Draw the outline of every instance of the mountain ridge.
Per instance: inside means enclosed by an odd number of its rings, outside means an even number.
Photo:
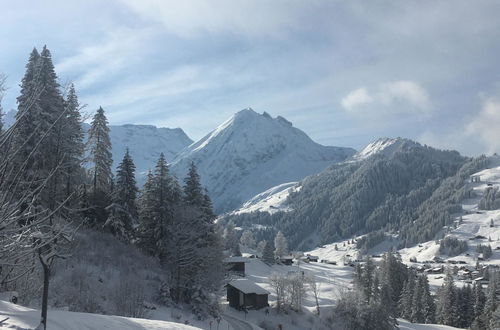
[[[233,210],[250,198],[263,191],[276,185],[299,180],[308,175],[319,172],[330,165],[349,158],[355,153],[355,149],[339,147],[323,146],[313,141],[300,129],[293,127],[292,123],[280,116],[274,118],[266,112],[258,115],[252,108],[246,108],[236,113],[212,131],[180,152],[170,165],[173,173],[180,177],[184,177],[188,165],[193,162],[197,165],[203,184],[206,186],[213,201],[216,211],[221,212]]]

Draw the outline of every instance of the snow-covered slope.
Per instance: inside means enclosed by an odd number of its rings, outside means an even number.
[[[381,138],[369,144],[364,148],[353,156],[351,160],[358,161],[366,159],[376,154],[382,154],[388,156],[392,155],[398,150],[405,144],[416,144],[415,142],[407,139],[401,138]]]
[[[235,114],[221,125],[200,140],[192,144],[178,155],[171,164],[172,171],[179,177],[183,177],[190,163],[194,161],[197,166],[202,179],[202,183],[207,187],[214,202],[215,209],[219,212],[228,211],[241,206],[243,202],[270,188],[287,182],[298,181],[308,175],[319,172],[331,164],[342,161],[353,155],[355,151],[349,148],[331,147],[323,146],[314,142],[302,131],[293,127],[291,123],[281,117],[273,118],[267,113],[259,114],[251,109],[245,109]]]
[[[54,330],[77,330],[81,329],[90,330],[99,330],[103,329],[114,330],[142,330],[146,329],[155,330],[163,330],[167,329],[176,330],[189,330],[200,329],[194,327],[177,323],[163,321],[132,318],[84,313],[50,310],[48,314],[48,319],[47,328]],[[1,324],[0,328],[5,329],[33,329],[39,325],[40,317],[40,311],[24,307],[0,300],[0,311],[1,319],[9,318]]]
[[[300,186],[298,186],[298,182],[292,182],[288,183],[285,183],[271,188],[255,196],[243,204],[243,206],[237,210],[232,213],[236,214],[240,214],[254,212],[264,212],[273,213],[279,211],[288,211],[289,209],[285,202],[290,192],[300,190]]]
[[[167,161],[171,160],[182,150],[193,142],[185,133],[181,128],[159,128],[149,125],[128,125],[115,126],[111,124],[110,129],[110,136],[112,144],[114,166],[116,167],[122,159],[126,148],[128,147],[136,165],[136,173],[145,175],[149,169],[153,169],[162,151],[166,155]]]
[[[110,135],[112,146],[113,168],[116,168],[121,161],[125,152],[126,148],[128,148],[136,166],[136,176],[139,184],[144,183],[146,174],[149,169],[153,169],[162,151],[168,160],[172,160],[178,153],[193,142],[185,133],[181,128],[160,128],[150,125],[137,125],[127,124],[125,125],[110,125]],[[90,125],[84,123],[84,130],[87,131]]]
[[[475,197],[464,200],[461,204],[466,214],[457,215],[455,222],[456,228],[451,228],[447,236],[454,237],[458,239],[467,241],[469,247],[467,251],[458,256],[448,258],[444,255],[440,255],[443,259],[460,260],[466,261],[469,265],[475,265],[479,254],[476,250],[476,246],[480,244],[485,245],[490,245],[493,250],[493,256],[484,263],[500,265],[500,250],[500,210],[479,210],[478,205],[479,201],[487,188],[492,187],[500,188],[500,156],[492,156],[490,159],[490,167],[474,174],[480,177],[481,182],[467,183],[467,189],[472,190]],[[432,241],[417,246],[402,250],[401,251],[402,256],[408,259],[413,257],[420,261],[429,260],[436,255],[439,255],[439,246]],[[493,226],[490,225],[493,220]]]

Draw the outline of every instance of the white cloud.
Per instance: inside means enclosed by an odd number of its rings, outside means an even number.
[[[92,85],[98,82],[102,79],[108,78],[110,74],[118,72],[125,67],[130,64],[130,54],[133,54],[142,48],[140,46],[151,32],[146,29],[134,29],[120,28],[109,32],[102,40],[90,45],[85,45],[78,49],[76,53],[71,56],[64,58],[56,64],[56,70],[61,74],[72,73],[79,72],[78,78],[75,82],[78,89],[83,89]]]
[[[471,120],[466,126],[466,134],[470,137],[475,137],[479,139],[485,147],[485,151],[489,153],[500,152],[500,99],[487,99],[483,104],[482,108],[478,115]]]
[[[380,83],[375,92],[371,93],[365,88],[359,88],[348,93],[341,101],[343,108],[349,111],[362,110],[368,105],[376,107],[378,113],[393,113],[416,112],[424,114],[429,114],[432,110],[432,104],[428,92],[420,85],[414,81],[404,80],[399,81]]]
[[[200,68],[193,66],[182,66],[171,71],[152,78],[144,82],[132,84],[122,84],[98,94],[89,96],[91,102],[105,106],[125,106],[140,101],[145,101],[157,98],[179,95],[210,88],[214,84],[203,78]]]
[[[121,0],[124,4],[147,20],[159,21],[169,32],[185,37],[207,32],[214,33],[226,32],[253,36],[270,35],[279,36],[297,25],[297,17],[303,13],[304,9],[314,7],[308,2],[278,0],[274,1],[260,0],[191,0],[175,1],[153,0]]]
[[[365,88],[359,88],[351,92],[343,98],[342,97],[341,103],[344,108],[348,110],[351,110],[356,107],[365,104],[370,103],[374,101],[374,99],[370,96]]]
[[[500,153],[500,119],[500,99],[490,98],[483,102],[481,108],[476,114],[465,119],[460,127],[449,130],[432,131],[426,131],[420,136],[419,141],[430,145],[434,147],[446,149],[455,149],[467,155],[472,155]]]
[[[400,103],[404,103],[409,104],[422,111],[427,111],[431,109],[431,104],[428,92],[416,82],[404,80],[406,81],[398,81],[381,84],[377,98],[385,105],[394,105]]]

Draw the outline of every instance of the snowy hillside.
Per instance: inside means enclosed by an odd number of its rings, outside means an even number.
[[[269,301],[272,306],[276,303],[275,291],[269,280],[271,275],[280,275],[284,276],[303,273],[305,277],[316,281],[319,293],[318,298],[322,317],[318,318],[315,314],[316,304],[314,296],[310,289],[306,290],[306,295],[303,302],[303,312],[298,314],[292,312],[288,314],[278,314],[273,310],[268,316],[265,309],[257,310],[249,310],[247,316],[241,311],[237,311],[231,308],[226,308],[224,315],[228,315],[254,325],[258,325],[270,329],[276,329],[278,324],[282,324],[284,329],[298,330],[307,329],[328,329],[326,317],[337,302],[343,292],[352,290],[353,284],[353,268],[340,263],[336,265],[314,262],[309,263],[303,262],[297,263],[296,258],[293,265],[289,266],[275,264],[270,266],[257,259],[248,259],[246,266],[246,278],[270,292]],[[432,324],[413,324],[403,320],[398,320],[399,329],[410,330],[450,330],[458,328]]]
[[[169,128],[160,128],[150,125],[135,125],[127,124],[125,125],[110,125],[110,136],[112,145],[113,167],[114,169],[121,161],[125,152],[126,148],[128,148],[136,166],[136,176],[139,184],[144,183],[146,174],[149,169],[153,169],[158,159],[161,152],[163,152],[168,160],[172,160],[176,154],[193,142],[185,133],[182,129],[178,128],[173,129]],[[86,132],[89,128],[89,124],[84,124],[84,129]]]
[[[160,128],[150,125],[132,125],[128,124],[119,126],[110,125],[110,136],[112,144],[113,162],[115,168],[122,159],[126,148],[128,147],[136,165],[136,174],[138,177],[138,181],[142,182],[141,177],[143,178],[149,169],[153,169],[158,159],[161,152],[165,154],[167,161],[174,159],[175,155],[193,142],[185,133],[181,128]]]
[[[48,314],[48,321],[47,328],[54,330],[103,329],[116,330],[141,330],[145,329],[156,330],[163,330],[167,329],[176,330],[189,330],[200,329],[194,327],[177,323],[163,321],[132,318],[84,313],[50,310]],[[5,329],[33,329],[39,325],[40,319],[40,311],[20,306],[4,301],[0,301],[0,315],[2,320],[8,318],[7,320],[0,324],[0,328]]]
[[[500,210],[481,210],[478,206],[479,201],[485,192],[489,187],[500,188],[500,156],[494,156],[490,158],[490,168],[475,173],[474,176],[478,176],[481,181],[467,184],[467,188],[472,191],[472,198],[467,199],[462,202],[462,206],[464,210],[464,214],[458,215],[455,220],[455,228],[449,228],[446,236],[456,238],[467,242],[468,250],[456,256],[450,257],[439,254],[439,246],[433,241],[422,244],[419,246],[401,250],[402,257],[409,259],[413,257],[420,261],[431,260],[436,254],[446,260],[458,260],[468,262],[466,263],[474,266],[480,255],[475,248],[479,245],[490,245],[492,249],[492,255],[489,259],[484,261],[485,264],[493,264],[500,265]]]
[[[408,139],[398,138],[381,138],[369,144],[364,148],[353,156],[351,160],[358,161],[366,159],[376,154],[382,154],[386,156],[390,156],[402,147],[402,145],[409,143],[410,144],[414,144],[416,143]]]
[[[407,248],[399,250],[403,262],[416,267],[434,264],[436,268],[442,266],[433,262],[434,257],[442,259],[444,268],[453,267],[458,264],[471,269],[475,267],[478,260],[485,265],[500,265],[500,210],[481,210],[478,206],[480,200],[487,189],[500,187],[500,156],[491,156],[489,168],[472,174],[480,178],[481,182],[467,182],[466,189],[471,191],[471,197],[462,201],[462,207],[464,211],[462,214],[456,214],[454,225],[443,229],[439,236],[451,237],[467,243],[468,249],[454,256],[449,256],[440,252],[440,245],[438,241],[432,240]],[[360,257],[358,250],[351,240],[344,240],[325,245],[308,252],[321,258],[341,263],[347,260],[353,260]],[[391,248],[397,247],[400,242],[396,237],[391,236],[368,251],[368,255],[379,255]],[[435,291],[442,283],[444,278],[442,273],[429,276],[429,282]],[[477,250],[478,245],[489,245],[492,249],[492,256],[481,261],[482,255]],[[457,279],[462,286],[468,278]],[[416,261],[411,263],[410,259]]]
[[[319,172],[330,165],[344,160],[354,154],[354,150],[349,148],[331,147],[323,146],[312,141],[305,133],[294,127],[285,119],[281,117],[273,118],[267,113],[259,114],[251,109],[246,109],[237,113],[199,141],[194,143],[180,153],[171,164],[172,171],[179,177],[183,177],[189,164],[194,161],[197,166],[202,179],[202,183],[207,187],[217,212],[229,211],[241,206],[243,202],[272,187],[288,182],[297,181],[308,175]]]
[[[161,128],[151,125],[140,125],[126,124],[124,125],[109,125],[112,146],[113,168],[115,169],[121,161],[125,152],[126,148],[128,148],[136,166],[136,176],[139,184],[144,183],[146,174],[149,169],[153,169],[161,152],[165,154],[167,161],[171,161],[182,150],[188,146],[193,142],[181,128]],[[4,121],[6,127],[10,127],[15,121],[16,110],[11,110],[5,114]],[[83,128],[86,133],[91,125],[84,122]]]
[[[235,214],[239,214],[255,212],[264,212],[273,213],[279,211],[288,211],[289,209],[285,203],[288,196],[292,191],[299,191],[300,187],[297,182],[291,182],[289,183],[285,183],[271,188],[255,196],[243,204],[241,208],[233,212]]]

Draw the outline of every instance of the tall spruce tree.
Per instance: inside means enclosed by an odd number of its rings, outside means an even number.
[[[431,294],[428,280],[427,275],[423,274],[425,275],[420,275],[419,280],[421,288],[423,288],[422,299],[421,305],[425,306],[424,307],[424,312],[423,312],[425,319],[425,323],[435,323],[436,308],[434,299]]]
[[[82,125],[82,120],[80,112],[80,107],[77,95],[73,84],[71,84],[65,101],[65,117],[66,125],[64,126],[65,132],[65,139],[63,145],[63,150],[65,157],[64,167],[65,183],[65,197],[68,198],[69,196],[77,191],[79,185],[83,182],[84,174],[82,170],[82,163],[85,147],[83,141],[84,135]]]
[[[458,289],[458,301],[457,305],[458,315],[457,326],[463,328],[467,328],[471,325],[473,318],[473,292],[470,284]]]
[[[158,234],[161,230],[157,228],[160,223],[157,218],[157,198],[155,186],[155,179],[153,173],[149,171],[139,199],[139,225],[137,229],[137,238],[136,242],[139,247],[149,255],[158,255],[157,243],[159,239]]]
[[[200,177],[197,171],[197,168],[194,162],[191,162],[189,170],[187,175],[184,181],[185,182],[184,191],[185,200],[186,204],[194,206],[202,206],[206,203],[204,191],[201,185]]]
[[[135,166],[127,148],[122,161],[118,166],[117,171],[112,198],[112,203],[108,208],[109,216],[104,227],[111,231],[116,236],[123,240],[128,241],[132,239],[133,233],[133,228],[137,225],[138,219],[138,214],[136,201],[138,189],[137,189],[135,177]]]
[[[457,290],[455,285],[451,274],[447,274],[445,278],[444,282],[438,293],[437,316],[437,321],[441,324],[455,326],[457,322],[458,315],[457,304]]]
[[[482,317],[484,321],[484,324],[489,325],[492,319],[493,314],[497,307],[498,306],[496,292],[496,275],[494,274],[490,274],[487,291],[486,299],[483,312]]]
[[[65,146],[69,138],[65,104],[54,68],[50,51],[45,46],[40,54],[35,48],[31,53],[21,85],[21,93],[18,99],[18,110],[12,132],[12,150],[15,150],[9,159],[12,166],[7,171],[10,182],[9,191],[20,200],[18,214],[23,214],[23,219],[18,220],[19,225],[28,224],[36,229],[36,236],[31,240],[43,270],[42,325],[46,326],[47,316],[49,281],[52,262],[59,253],[59,249],[62,243],[67,241],[61,233],[65,231],[65,225],[64,220],[68,219],[68,204],[63,193],[63,175],[66,164],[67,151]]]
[[[89,151],[89,161],[91,164],[90,172],[91,186],[91,206],[93,210],[94,224],[103,224],[107,218],[105,208],[109,205],[110,201],[112,186],[112,172],[111,168],[112,164],[111,143],[109,135],[109,129],[107,119],[101,106],[94,116],[88,134],[87,147]]]
[[[481,282],[479,281],[475,281],[473,285],[473,306],[474,318],[478,318],[483,312],[486,299],[482,286]]]
[[[267,240],[263,250],[262,260],[269,265],[274,264],[275,262],[273,250],[272,246]]]

